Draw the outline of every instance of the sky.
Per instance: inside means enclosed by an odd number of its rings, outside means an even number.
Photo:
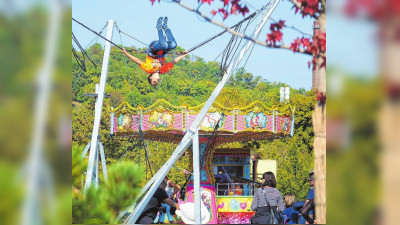
[[[327,27],[328,31],[327,40],[327,46],[328,52],[327,57],[328,67],[337,68],[351,76],[362,77],[375,77],[378,75],[379,67],[379,60],[378,29],[378,24],[368,21],[364,18],[348,18],[341,13],[340,8],[345,4],[345,0],[338,0],[334,1],[331,1],[327,8],[331,10],[327,14]]]
[[[92,0],[72,0],[72,17],[96,31],[101,30],[109,19],[115,20],[119,28],[123,31],[145,43],[149,43],[157,38],[157,32],[155,27],[158,17],[169,17],[168,26],[172,31],[179,46],[188,49],[222,31],[220,27],[205,21],[199,16],[181,7],[175,3],[164,0],[160,3],[156,2],[152,6],[149,0],[132,1],[124,0],[120,1]],[[270,49],[256,44],[245,67],[246,71],[250,72],[255,76],[259,76],[271,82],[283,82],[296,89],[303,88],[309,90],[312,86],[312,72],[307,63],[311,60],[310,56],[283,49]],[[285,20],[288,26],[293,26],[308,34],[312,34],[313,20],[306,18],[302,19],[301,14],[295,15],[292,5],[289,1],[281,1],[270,17],[276,20]],[[201,57],[207,61],[212,61],[223,51],[231,36],[228,32],[224,35],[193,51],[194,55]],[[72,30],[83,47],[88,45],[95,35],[73,21]],[[330,56],[334,59],[331,63],[344,67],[353,56],[349,53],[343,57],[336,53],[328,56],[328,64],[331,65]],[[292,29],[284,28],[283,33],[284,44],[289,45],[296,38],[303,35]],[[213,18],[219,22],[223,22],[228,27],[245,18],[241,15],[233,15],[224,21],[219,15]],[[268,1],[251,0],[247,1],[251,13],[263,6]],[[144,45],[122,34],[122,43],[126,46],[145,47]],[[258,40],[265,41],[271,20],[269,20],[262,30]],[[211,17],[209,5],[203,4],[199,11]],[[327,43],[328,47],[336,48],[340,43],[334,33],[333,37],[331,44]],[[331,25],[340,27],[343,21],[335,20],[327,22],[327,28]],[[114,43],[121,44],[119,33],[114,29],[113,38]],[[197,0],[186,1],[182,2],[195,8],[197,8]],[[251,33],[260,16],[247,29],[247,34]],[[363,61],[359,67],[370,72],[374,70],[364,66],[367,62]],[[357,36],[364,31],[369,31],[367,26],[363,31],[357,30],[353,35]],[[104,40],[99,39],[99,43],[104,46]],[[244,66],[245,58],[239,66]],[[372,63],[366,64],[372,67]]]

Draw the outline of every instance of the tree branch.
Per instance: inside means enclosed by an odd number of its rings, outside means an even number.
[[[301,9],[302,7],[300,3],[298,2],[296,1],[298,0],[288,0],[291,1],[296,7]]]
[[[294,25],[290,26],[285,26],[285,28],[289,28],[294,30],[300,33],[304,36],[307,36],[312,37],[313,35],[307,33],[302,31],[299,29],[295,27],[294,26]]]
[[[287,25],[286,25],[283,27],[294,30],[300,33],[304,36],[308,36],[312,37],[313,35],[307,33],[302,31],[303,30],[297,29],[299,28],[294,27],[294,25],[289,26]],[[270,18],[271,20],[276,23],[278,22],[277,20],[271,17]]]
[[[260,40],[253,39],[244,34],[237,32],[222,24],[213,20],[197,10],[194,9],[182,3],[182,2],[178,0],[174,0],[172,1],[178,4],[182,7],[199,15],[205,19],[207,21],[224,29],[230,33],[237,36],[248,40],[251,41],[256,44],[269,48],[276,48],[289,49],[292,51],[294,51],[288,47],[290,46],[278,46],[267,44],[269,43],[258,41]],[[296,52],[305,54],[310,55],[312,54],[303,50],[298,50],[300,51],[296,51]]]
[[[272,48],[280,49],[284,49],[289,50],[293,52],[293,48],[292,50],[289,46],[285,45],[272,45],[268,44],[267,47]],[[306,54],[308,55],[312,55],[311,53],[304,50],[304,49],[301,49],[297,50],[294,52]]]
[[[316,57],[326,57],[326,53],[321,53],[317,55],[313,55],[312,53],[308,52],[303,49],[300,49],[295,51],[296,53],[300,53],[305,54]],[[289,46],[285,45],[273,45],[269,44],[268,46],[269,48],[284,49],[289,50],[293,52],[293,48],[292,50]]]
[[[288,0],[290,1],[298,8],[301,10],[303,10],[304,6],[303,8],[300,3],[296,0]],[[315,19],[317,20],[319,17],[318,16],[314,14],[315,15],[307,14],[309,15]]]

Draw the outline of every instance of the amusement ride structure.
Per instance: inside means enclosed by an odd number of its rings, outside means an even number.
[[[168,172],[174,164],[188,148],[192,161],[192,175],[188,181],[185,197],[187,202],[192,202],[194,215],[188,220],[183,222],[196,224],[207,223],[213,224],[220,223],[228,224],[250,223],[250,218],[254,213],[250,208],[253,192],[257,182],[252,182],[250,165],[251,155],[249,149],[217,149],[221,144],[239,141],[249,141],[285,138],[294,134],[294,110],[290,105],[286,105],[281,108],[275,107],[268,108],[262,102],[255,102],[243,108],[227,108],[215,102],[217,97],[253,43],[252,40],[258,36],[273,11],[280,0],[271,0],[266,6],[255,12],[252,18],[256,15],[262,15],[250,36],[245,36],[243,45],[227,67],[220,81],[207,101],[200,105],[192,107],[185,105],[173,105],[163,99],[146,108],[141,106],[135,108],[124,102],[118,107],[108,112],[111,119],[110,134],[117,138],[131,137],[143,140],[166,142],[172,142],[178,144],[174,152],[163,166],[153,176],[142,189],[137,202],[132,202],[133,211],[124,219],[125,223],[134,224]],[[104,149],[98,138],[103,102],[105,95],[105,88],[111,44],[121,48],[111,41],[114,21],[110,20],[108,24],[107,38],[99,36],[106,40],[100,83],[96,88],[96,93],[91,95],[96,98],[94,125],[91,140],[84,149],[83,156],[89,152],[89,158],[86,176],[85,190],[92,184],[99,185],[99,163],[102,163],[103,176],[107,180],[107,171],[105,162]],[[202,45],[216,37],[214,36],[200,45]],[[128,213],[121,212],[120,217]]]

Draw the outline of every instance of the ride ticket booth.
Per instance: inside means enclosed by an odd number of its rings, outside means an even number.
[[[218,224],[250,224],[250,217],[254,215],[254,212],[250,210],[254,191],[258,186],[258,184],[252,181],[250,177],[251,166],[250,159],[251,161],[250,149],[241,148],[239,149],[215,149],[212,159],[212,168],[215,180],[215,186],[218,217]]]

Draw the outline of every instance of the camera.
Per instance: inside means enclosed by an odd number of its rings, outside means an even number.
[[[164,213],[165,215],[166,211],[166,207],[161,207],[159,210],[160,213]]]

